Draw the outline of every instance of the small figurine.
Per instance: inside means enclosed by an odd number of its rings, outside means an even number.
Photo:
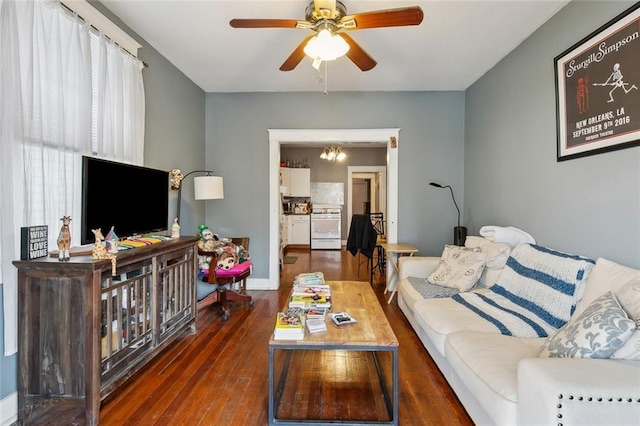
[[[116,261],[117,259],[115,255],[108,253],[102,243],[104,237],[100,228],[96,229],[92,229],[92,231],[95,236],[95,241],[92,253],[92,259],[110,259],[112,266],[112,276],[116,276]]]
[[[171,229],[171,238],[179,238],[180,236],[180,226],[176,217],[175,219]]]
[[[108,234],[107,235],[104,240],[105,244],[106,251],[113,254],[118,253],[118,245],[119,239],[114,230],[114,226],[112,226]]]
[[[178,169],[172,169],[171,172],[171,189],[173,190],[177,190],[180,188],[180,184],[184,177],[180,170]]]
[[[70,261],[70,255],[69,251],[71,242],[71,235],[69,225],[71,220],[71,216],[64,216],[60,219],[63,223],[59,235],[57,239],[57,243],[59,251],[59,261]]]

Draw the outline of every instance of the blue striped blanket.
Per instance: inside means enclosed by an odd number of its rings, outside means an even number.
[[[497,282],[485,293],[462,293],[452,296],[454,300],[463,305],[494,325],[502,334],[519,337],[545,337],[552,334],[569,320],[575,309],[577,296],[581,291],[595,262],[585,257],[567,254],[532,244],[519,244],[512,252]]]

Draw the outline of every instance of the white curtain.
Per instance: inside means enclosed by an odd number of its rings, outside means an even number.
[[[0,35],[2,67],[0,77],[0,155],[3,183],[0,187],[2,225],[0,229],[0,281],[3,285],[4,339],[5,356],[17,351],[16,326],[17,289],[17,273],[11,262],[20,256],[20,227],[46,224],[49,228],[49,250],[56,249],[55,243],[63,214],[71,216],[72,245],[78,245],[80,232],[81,155],[92,155],[142,165],[144,129],[144,91],[142,81],[142,64],[56,2],[48,0],[3,0],[0,4]]]

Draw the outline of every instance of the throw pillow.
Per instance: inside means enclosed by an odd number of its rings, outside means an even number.
[[[496,283],[491,288],[492,292],[503,296],[520,307],[529,311],[556,330],[563,326],[571,319],[576,303],[575,295],[579,288],[584,285],[595,262],[590,259],[541,246],[526,244],[520,244],[514,248]]]
[[[635,279],[640,279],[640,270],[624,266],[604,258],[598,258],[588,278],[582,294],[578,294],[578,303],[575,310],[574,315],[579,315],[598,297],[609,291],[616,291],[627,283]]]
[[[635,320],[640,320],[640,277],[629,282],[615,292],[615,294],[621,306],[629,316],[631,318]]]
[[[637,329],[621,348],[617,349],[612,355],[611,358],[619,359],[640,360],[640,279],[635,279],[626,284],[615,293],[622,307],[631,319],[635,320]]]
[[[479,280],[478,285],[485,287],[490,287],[495,283],[506,263],[512,249],[511,246],[505,243],[497,243],[480,236],[467,236],[465,243],[465,247],[470,248],[480,248],[481,252],[486,254],[485,268]]]
[[[609,291],[595,300],[583,313],[570,321],[553,336],[547,339],[542,347],[539,357],[564,358],[608,358],[629,339],[636,329],[635,322],[629,319],[613,292]]]
[[[503,268],[511,252],[511,246],[505,243],[499,243],[493,242],[483,237],[477,236],[467,236],[465,243],[465,247],[470,248],[479,248],[481,252],[486,253],[486,268]]]
[[[428,282],[445,287],[455,288],[461,291],[467,291],[473,287],[478,281],[485,267],[485,263],[486,255],[477,248],[471,249],[464,247],[452,245],[446,245],[444,249],[438,266],[434,272],[428,277]]]

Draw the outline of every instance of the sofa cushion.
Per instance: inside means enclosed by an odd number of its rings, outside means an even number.
[[[604,258],[598,258],[588,278],[582,295],[578,295],[579,301],[575,310],[574,315],[579,315],[596,299],[610,290],[615,292],[629,282],[636,279],[640,279],[640,270],[624,266]]]
[[[623,310],[613,292],[609,291],[595,300],[583,313],[575,317],[555,334],[545,341],[540,352],[540,357],[582,358],[609,358],[616,349],[620,348],[636,329],[635,322],[629,319],[625,311]]]
[[[490,333],[498,333],[498,330],[490,323],[483,321],[479,321],[479,317],[472,311],[449,298],[440,298],[436,299],[423,299],[415,302],[413,306],[415,320],[423,330],[440,354],[444,356],[445,352],[445,340],[448,335],[455,332],[469,330]],[[477,290],[478,294],[488,291],[485,289]]]
[[[490,287],[495,283],[505,265],[508,258],[511,252],[512,247],[508,244],[494,242],[479,236],[467,236],[465,243],[465,247],[472,248],[479,248],[486,256],[485,268],[478,282],[481,287]]]
[[[491,418],[495,424],[509,425],[516,424],[518,395],[517,394],[517,368],[520,360],[537,356],[543,338],[518,338],[490,333],[468,332],[457,332],[449,335],[446,342],[445,351],[446,357],[452,368],[479,402],[482,407]]]
[[[640,279],[635,279],[626,284],[615,293],[622,307],[632,320],[635,320],[637,328],[629,339],[625,342],[623,346],[616,350],[610,358],[636,360],[640,360]]]
[[[473,287],[478,281],[484,269],[485,265],[486,254],[482,253],[479,248],[469,248],[452,245],[445,245],[440,262],[435,270],[428,278],[428,282],[441,286],[455,288],[461,291],[467,291]]]
[[[424,299],[420,293],[413,287],[407,278],[398,281],[398,297],[402,299],[407,306],[413,311],[415,303]]]

